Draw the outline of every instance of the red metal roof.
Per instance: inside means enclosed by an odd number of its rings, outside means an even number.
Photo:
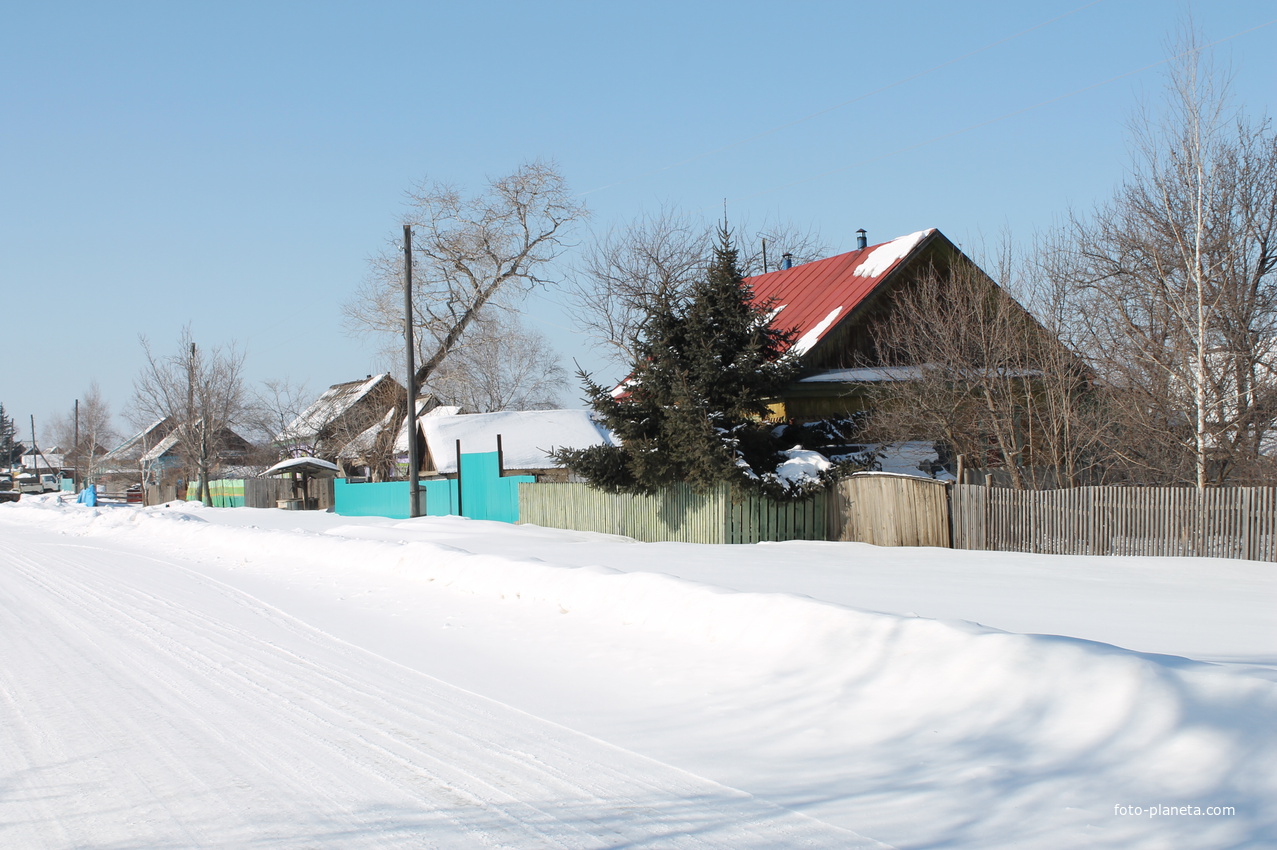
[[[909,256],[936,230],[929,229],[844,254],[749,278],[756,303],[773,302],[773,326],[784,328],[795,328],[797,332],[793,348],[799,353],[807,352],[858,306]]]

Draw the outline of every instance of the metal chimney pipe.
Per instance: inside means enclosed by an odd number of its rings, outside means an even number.
[[[856,231],[857,235],[857,249],[863,249],[867,247],[867,233],[865,229],[861,228]]]

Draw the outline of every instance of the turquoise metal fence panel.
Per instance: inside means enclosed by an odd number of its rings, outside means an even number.
[[[519,484],[536,482],[533,476],[502,476],[498,452],[461,454],[461,479],[430,479],[419,482],[421,514],[429,516],[461,515],[471,518],[515,523],[519,520]],[[344,516],[381,516],[391,518],[409,518],[409,483],[405,481],[353,484],[337,478],[334,488],[334,511]]]
[[[344,516],[377,516],[402,519],[410,518],[409,501],[410,484],[406,481],[352,484],[343,479],[337,479],[334,483],[334,512]],[[455,480],[432,480],[419,482],[420,514],[432,516],[456,515],[457,489]]]
[[[334,510],[337,514],[345,516],[377,516],[402,519],[410,517],[409,502],[409,482],[405,481],[359,484],[350,484],[344,479],[337,479],[334,483]]]
[[[458,483],[456,479],[434,479],[421,481],[419,485],[421,497],[424,501],[424,507],[422,514],[430,516],[441,516],[458,515]]]
[[[501,477],[500,456],[498,452],[482,453],[462,453],[461,458],[461,515],[474,519],[482,519],[513,523],[519,521],[519,484],[536,482],[533,476]]]

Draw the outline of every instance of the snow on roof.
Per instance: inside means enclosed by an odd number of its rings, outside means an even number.
[[[843,311],[844,306],[837,306],[827,316],[794,343],[791,350],[799,354],[806,353],[819,339],[834,322]]]
[[[791,350],[801,354],[811,350],[834,328],[856,310],[905,260],[916,252],[938,230],[927,229],[883,243],[832,257],[748,278],[756,302],[778,305],[771,308],[776,326],[796,329],[797,339]]]
[[[332,471],[339,471],[338,465],[316,457],[303,456],[284,460],[272,466],[260,475],[264,476],[286,471],[296,468],[319,468]]]
[[[910,253],[933,230],[923,230],[897,238],[869,249],[869,256],[860,263],[852,273],[853,276],[876,277],[881,275]]]
[[[346,412],[384,380],[390,379],[389,373],[381,373],[362,380],[332,385],[275,438],[277,442],[313,438]]]
[[[149,462],[157,460],[171,450],[178,443],[179,437],[177,429],[170,433],[148,451],[140,457],[141,461]]]
[[[922,376],[922,367],[914,366],[884,366],[829,370],[818,372],[803,378],[799,382],[821,383],[825,382],[840,383],[871,383],[916,380]]]
[[[19,462],[23,467],[32,468],[39,466],[43,468],[62,468],[64,460],[63,455],[52,449],[48,451],[29,452],[21,457]]]
[[[361,457],[375,448],[378,437],[387,429],[391,427],[395,419],[400,416],[400,412],[396,406],[392,406],[379,421],[370,426],[341,448],[337,456],[344,459],[352,459]]]
[[[460,440],[463,453],[488,452],[497,450],[497,436],[501,435],[504,467],[508,469],[533,469],[557,467],[557,463],[550,457],[550,452],[564,448],[585,448],[590,446],[616,444],[610,434],[593,420],[589,410],[568,410],[508,411],[484,414],[425,416],[421,421],[427,444],[437,470],[442,473],[456,473],[456,441]]]
[[[432,399],[419,399],[417,405],[417,412],[418,426],[422,425],[424,419],[434,417],[459,415],[463,409],[459,406],[449,405],[439,405],[427,408]],[[401,422],[398,428],[393,448],[396,453],[407,453],[409,448],[406,422]]]
[[[105,463],[140,460],[145,448],[162,438],[159,433],[167,434],[172,428],[169,417],[164,417],[155,421],[146,428],[129,438],[106,454],[101,459],[101,463]]]

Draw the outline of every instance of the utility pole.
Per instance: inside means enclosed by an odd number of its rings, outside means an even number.
[[[37,485],[40,485],[40,471],[39,462],[40,454],[36,442],[34,420],[34,416],[30,415],[30,423],[32,439],[32,450],[35,466],[35,473]]]
[[[80,472],[79,468],[81,451],[80,450],[78,403],[78,399],[76,399],[74,405],[74,438],[75,464],[73,476],[74,482],[74,489],[78,492],[80,488]]]
[[[403,228],[404,240],[404,296],[407,400],[406,409],[406,432],[408,436],[408,451],[410,507],[410,518],[420,517],[419,498],[419,464],[416,429],[416,407],[417,385],[415,374],[415,351],[413,327],[411,234],[411,225],[405,224]]]

